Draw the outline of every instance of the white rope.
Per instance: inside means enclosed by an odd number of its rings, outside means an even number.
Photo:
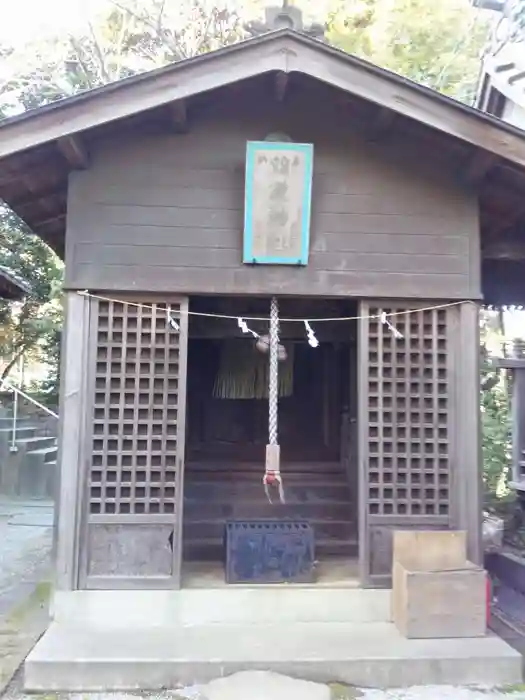
[[[278,448],[278,402],[279,368],[279,314],[278,301],[276,297],[272,297],[270,311],[269,340],[269,412],[268,414],[269,446]],[[270,503],[272,503],[270,487],[274,485],[278,487],[278,492],[281,503],[285,503],[285,498],[282,478],[280,472],[280,466],[269,465],[267,461],[263,482],[266,495]]]
[[[382,319],[383,313],[367,315],[312,318],[280,318],[280,323],[312,323],[365,320]],[[385,315],[390,318],[398,316],[403,316],[423,312],[437,310],[469,304],[477,304],[469,300],[458,301],[423,307],[391,312]],[[126,304],[133,307],[147,309],[154,312],[157,308],[157,305],[138,303],[90,293],[88,290],[76,291],[79,295],[111,303]],[[213,313],[199,312],[187,310],[170,311],[173,314],[177,313],[179,317],[183,314],[190,316],[231,320],[238,321],[239,317],[235,315]],[[243,316],[242,321],[255,321],[268,322],[269,318],[265,316]]]
[[[271,301],[270,322],[269,334],[270,338],[269,349],[269,445],[278,445],[278,388],[279,374],[278,361],[279,329],[278,306],[277,298],[273,297]]]

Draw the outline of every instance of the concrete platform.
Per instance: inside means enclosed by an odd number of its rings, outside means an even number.
[[[269,670],[309,680],[324,682],[337,681],[363,687],[394,687],[433,684],[465,685],[470,684],[504,685],[519,683],[522,678],[522,657],[496,636],[473,639],[408,640],[403,638],[391,623],[305,622],[270,624],[215,624],[142,628],[122,625],[120,629],[104,629],[61,621],[53,623],[25,661],[25,689],[29,691],[81,691],[156,690],[200,683],[245,670]],[[278,607],[274,612],[275,620],[281,619]]]
[[[313,586],[272,585],[268,586],[238,586],[173,590],[93,590],[58,592],[53,596],[52,616],[55,621],[79,627],[84,626],[105,629],[163,627],[182,627],[190,625],[240,624],[245,625],[271,624],[278,619],[281,624],[301,622],[346,623],[391,622],[391,594],[389,590],[317,587]]]

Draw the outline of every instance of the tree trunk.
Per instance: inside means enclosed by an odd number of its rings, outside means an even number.
[[[2,371],[0,378],[0,382],[4,382],[13,368],[24,353],[26,349],[26,345],[24,345],[17,350],[15,354],[12,358],[7,364]]]

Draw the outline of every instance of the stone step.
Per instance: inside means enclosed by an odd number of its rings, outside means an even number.
[[[355,525],[349,519],[339,520],[334,518],[318,519],[309,519],[309,521],[314,530],[315,539],[316,543],[328,539],[351,540],[355,535],[356,529]],[[218,540],[224,538],[225,528],[225,519],[210,520],[185,518],[183,526],[184,536],[187,542],[198,540],[216,539]]]
[[[188,460],[186,464],[186,473],[194,475],[201,474],[208,474],[235,475],[234,478],[241,474],[258,476],[264,468],[264,450],[262,456],[262,461],[254,461],[246,462],[234,461],[196,462]],[[344,470],[340,462],[324,462],[312,461],[292,462],[282,461],[280,467],[282,472],[288,475],[297,474],[302,475],[307,473],[324,475],[331,474],[344,474]]]
[[[24,439],[30,438],[36,435],[38,429],[36,426],[26,425],[22,425],[18,424],[16,429],[15,438],[17,442]],[[12,423],[8,426],[0,427],[0,440],[5,440],[3,439],[11,440],[13,432],[12,427]]]
[[[124,628],[110,630],[102,619],[102,628],[88,618],[87,624],[54,621],[25,661],[24,678],[25,690],[33,692],[76,692],[153,691],[208,682],[215,678],[246,670],[268,670],[319,682],[338,682],[360,687],[407,687],[423,685],[475,685],[500,686],[520,683],[522,679],[521,655],[496,636],[468,639],[412,640],[404,639],[392,624],[385,622],[352,623],[344,622],[291,622],[280,619],[285,603],[272,610],[274,623],[254,626],[248,623],[180,625],[141,626],[129,620],[129,613],[138,607],[123,590],[119,592],[129,605],[120,608]],[[147,617],[157,606],[151,603],[144,613]],[[213,607],[222,610],[222,603],[218,600]]]
[[[13,415],[2,415],[0,418],[0,430],[11,429],[13,424]],[[17,417],[17,427],[25,427],[30,426],[35,427],[35,420],[31,418]]]
[[[225,521],[229,519],[279,519],[283,518],[300,519],[318,519],[329,518],[345,520],[355,519],[357,515],[355,506],[349,501],[334,501],[327,499],[317,498],[315,493],[309,501],[291,502],[289,497],[286,504],[275,503],[271,505],[263,494],[259,499],[236,501],[218,501],[204,502],[200,500],[184,498],[184,520],[210,520],[221,519]]]
[[[52,436],[44,436],[33,435],[29,436],[24,436],[17,439],[17,443],[20,448],[25,448],[29,452],[39,452],[45,448],[47,449],[52,448],[56,449],[57,443],[56,437]]]
[[[242,500],[247,501],[254,501],[266,498],[262,482],[262,476],[258,481],[248,482],[207,481],[197,482],[186,479],[184,486],[185,499],[189,501],[229,502]],[[351,501],[351,492],[345,479],[331,481],[325,480],[314,482],[299,481],[294,482],[287,478],[284,483],[286,499],[288,503],[305,503],[313,500],[320,501]]]
[[[188,539],[187,531],[183,536],[183,556],[185,561],[223,561],[225,556],[225,551],[224,540],[222,537],[193,539]],[[316,557],[322,558],[332,556],[352,559],[358,557],[358,546],[357,535],[354,534],[346,538],[340,538],[336,537],[328,538],[317,538],[315,542],[315,551]]]
[[[38,463],[43,462],[43,463],[56,462],[57,455],[58,449],[56,445],[51,445],[38,448],[26,453],[25,458],[26,460],[36,462]]]
[[[264,466],[259,464],[258,468],[250,471],[226,471],[220,472],[214,471],[210,472],[200,471],[195,472],[190,469],[186,468],[185,473],[185,481],[189,483],[214,483],[243,484],[248,483],[261,484],[264,473]],[[342,483],[347,483],[347,476],[342,470],[326,472],[316,472],[304,471],[306,472],[289,471],[282,467],[280,467],[284,482],[295,485],[305,484]]]

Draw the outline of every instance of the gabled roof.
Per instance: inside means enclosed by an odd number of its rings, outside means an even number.
[[[0,265],[0,299],[19,300],[30,293],[30,286],[20,278],[20,277],[4,266]]]
[[[319,41],[289,29],[284,29],[259,36],[233,45],[97,88],[0,122],[0,159],[17,152],[167,104],[268,72],[302,73],[466,141],[525,166],[525,143],[519,130],[504,124],[488,115],[437,92]]]
[[[110,125],[175,104],[182,105],[202,94],[267,74],[305,75],[362,100],[374,104],[384,112],[400,115],[440,134],[443,138],[465,144],[467,153],[481,150],[482,159],[492,155],[525,173],[525,139],[522,131],[491,116],[307,36],[287,29],[267,34],[159,69],[104,86],[0,122],[0,195],[27,224],[59,251],[63,247],[68,169],[85,165],[86,158],[75,136],[92,134]]]

